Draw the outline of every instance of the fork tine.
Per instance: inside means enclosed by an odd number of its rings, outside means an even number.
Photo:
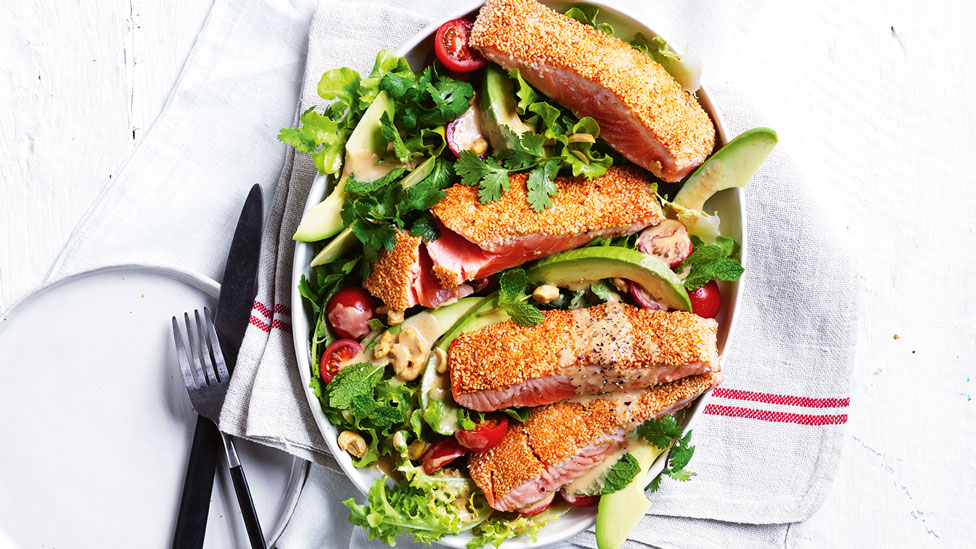
[[[172,316],[172,321],[174,338],[177,350],[178,360],[184,381],[184,385],[189,389],[195,389],[197,386],[193,376],[186,349],[180,331],[179,324],[176,317]]]
[[[205,373],[208,385],[217,385],[217,379],[213,364],[214,362],[204,332],[204,325],[202,321],[198,310],[194,310],[194,316],[196,323],[197,336],[199,345],[200,356],[202,368]]]
[[[215,360],[217,372],[219,378],[219,382],[224,383],[228,381],[230,377],[226,362],[223,356],[222,351],[208,307],[204,307],[204,316],[207,329],[208,339],[208,343]]]
[[[193,323],[190,318],[188,313],[184,313],[184,318],[187,331],[187,340],[188,338],[190,360],[193,366],[192,369],[198,382],[197,387],[199,388],[208,386],[209,383],[203,371],[199,345],[199,341],[195,336],[193,327]]]

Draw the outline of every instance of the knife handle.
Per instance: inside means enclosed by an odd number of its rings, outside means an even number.
[[[224,445],[225,454],[241,512],[252,549],[267,549],[264,537],[250,493],[246,478],[231,436],[220,431],[220,435]]]
[[[198,416],[186,472],[177,520],[176,529],[172,547],[176,549],[198,549],[203,546],[208,518],[214,478],[220,447],[220,436],[214,424],[201,416]]]

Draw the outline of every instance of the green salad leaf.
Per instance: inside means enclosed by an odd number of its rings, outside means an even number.
[[[598,7],[584,3],[576,3],[568,10],[563,14],[574,19],[585,25],[591,26],[599,30],[605,34],[612,36],[614,32],[612,25],[605,23],[597,23],[596,18],[600,11]]]
[[[472,532],[475,537],[467,544],[467,549],[480,549],[485,547],[489,544],[496,548],[500,547],[505,540],[525,535],[534,543],[537,541],[537,535],[546,524],[555,520],[567,512],[569,508],[567,504],[555,504],[538,515],[529,517],[518,515],[513,516],[509,514],[493,515],[486,520],[475,526]]]

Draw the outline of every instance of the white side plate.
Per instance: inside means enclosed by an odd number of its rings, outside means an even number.
[[[292,311],[298,311],[293,317],[293,334],[300,371],[313,416],[338,463],[357,487],[365,494],[372,482],[380,473],[371,469],[356,469],[348,455],[336,446],[337,432],[321,412],[320,404],[308,386],[310,379],[310,364],[308,354],[308,337],[310,326],[315,321],[306,316],[299,292],[292,291]],[[730,189],[719,193],[706,203],[706,210],[710,212],[718,211],[722,220],[721,227],[722,234],[735,238],[741,245],[741,261],[745,266],[747,253],[745,200],[743,189]],[[561,542],[595,524],[596,508],[573,509],[539,533],[537,544],[526,538],[517,538],[504,542],[503,547],[507,549],[536,548]],[[422,67],[431,50],[434,34],[441,23],[458,17],[474,16],[478,10],[468,10],[451,13],[425,29],[397,51],[398,55],[406,57],[412,67]],[[732,336],[734,326],[736,305],[741,297],[743,285],[741,281],[733,283],[722,283],[723,306],[717,318],[719,323],[718,350],[723,355]],[[594,1],[586,2],[600,7],[600,21],[613,24],[616,35],[628,39],[639,31],[649,38],[656,35],[649,26],[615,9]],[[313,252],[311,245],[297,241],[293,269],[293,288],[297,288],[301,276],[308,274]],[[717,129],[717,149],[727,142],[720,114],[703,87],[697,94],[698,101],[710,115]],[[311,188],[305,211],[321,201],[327,194],[330,182],[329,177],[317,177]],[[690,407],[685,426],[686,431],[701,413],[711,392],[710,391],[697,399]],[[471,535],[446,537],[438,543],[452,547],[463,548]],[[561,13],[577,2],[573,0],[540,0]],[[648,481],[663,470],[667,454],[663,454],[651,469]]]
[[[170,317],[202,306],[214,307],[220,286],[210,279],[171,268],[139,265],[110,267],[72,276],[37,290],[0,317],[0,505],[0,547],[171,547],[187,460],[196,419],[185,390],[175,354]],[[307,462],[257,444],[242,441],[237,445],[262,526],[271,546],[283,530],[297,502],[307,471]],[[211,503],[205,547],[212,548],[246,547],[248,542],[229,474],[221,455]]]

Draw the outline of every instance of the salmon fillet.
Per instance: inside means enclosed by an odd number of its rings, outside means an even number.
[[[541,212],[534,212],[527,202],[526,173],[514,174],[510,177],[510,189],[497,201],[482,205],[477,196],[477,188],[458,184],[446,190],[446,196],[431,209],[441,229],[441,237],[426,245],[434,266],[434,270],[443,287],[450,288],[466,281],[478,279],[527,262],[579,247],[598,237],[612,237],[633,233],[664,220],[662,209],[646,176],[636,168],[611,167],[603,176],[589,180],[582,177],[562,177],[554,179],[558,192],[551,207]]]
[[[608,456],[624,447],[627,441],[627,433],[648,419],[661,417],[684,407],[698,396],[721,382],[721,372],[716,372],[688,377],[663,385],[639,391],[600,395],[596,397],[561,402],[534,410],[524,425],[513,421],[501,443],[486,452],[470,454],[468,468],[471,477],[484,493],[490,506],[500,511],[527,510],[600,463]]]
[[[622,41],[556,12],[533,0],[487,0],[477,16],[470,35],[470,43],[488,59],[507,69],[517,68],[525,80],[581,117],[590,116],[599,123],[602,138],[622,155],[668,182],[680,181],[707,158],[715,145],[715,129],[711,120],[693,96],[683,91],[680,85],[662,66]]]
[[[621,391],[642,388],[668,382],[688,376],[716,371],[720,369],[716,345],[717,322],[686,312],[642,309],[621,302],[576,310],[553,310],[544,312],[545,321],[530,328],[508,321],[488,326],[459,336],[449,348],[449,364],[454,400],[463,407],[484,412],[516,407],[544,405],[578,395]]]
[[[370,273],[364,282],[363,288],[380,300],[392,311],[401,312],[417,304],[430,308],[436,308],[448,301],[464,297],[472,292],[469,285],[456,285],[447,289],[441,286],[433,272],[433,264],[421,238],[413,236],[403,231],[398,231],[396,243],[393,250],[381,250],[371,268]]]

